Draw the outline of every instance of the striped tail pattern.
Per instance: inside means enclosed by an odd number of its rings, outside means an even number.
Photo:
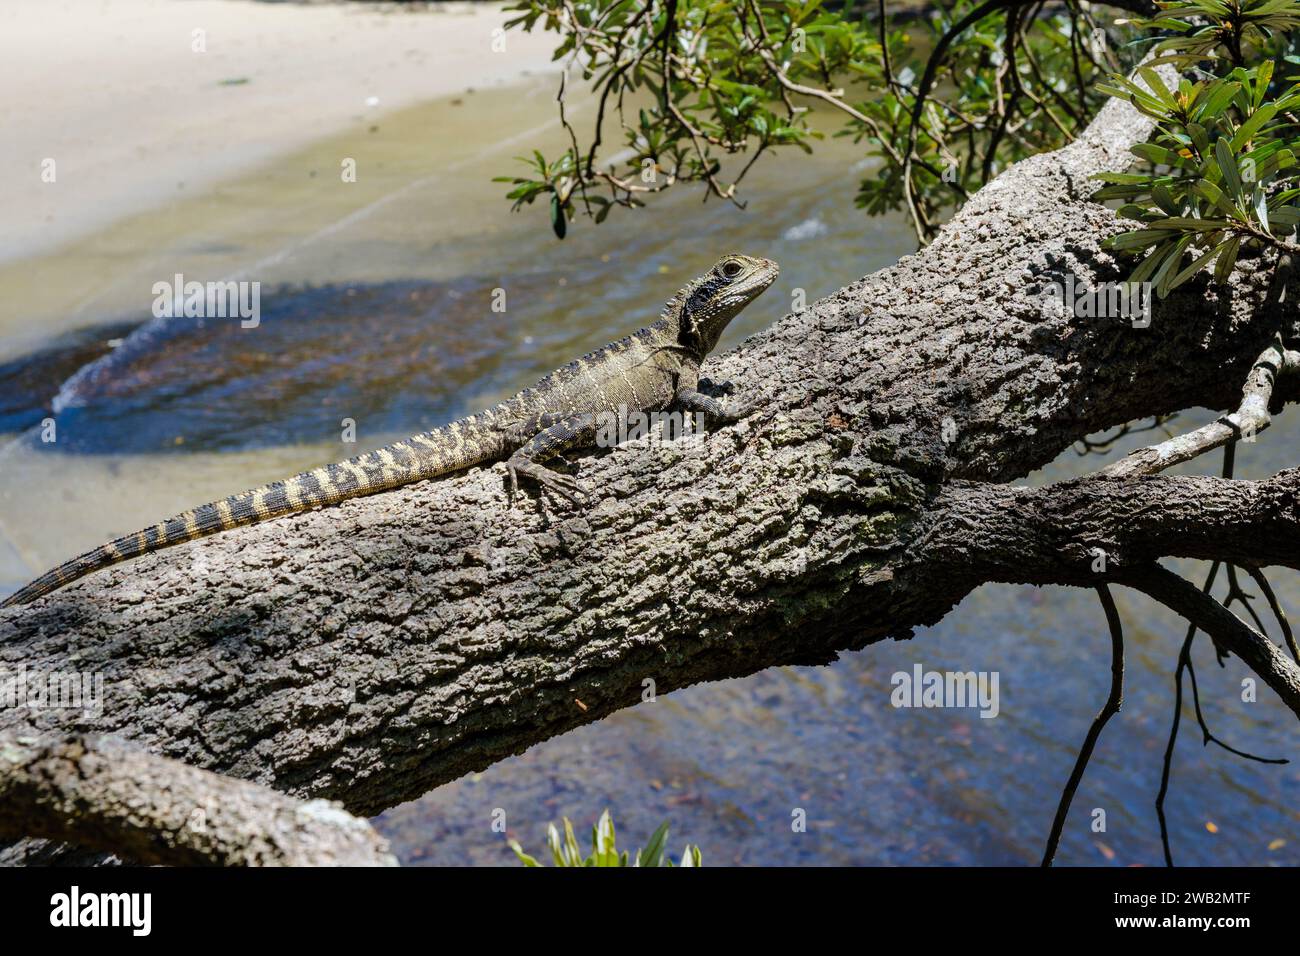
[[[458,471],[503,455],[507,443],[500,430],[493,427],[488,414],[466,418],[434,431],[422,433],[371,452],[201,506],[137,532],[114,539],[51,570],[1,602],[0,607],[26,604],[100,569],[146,554],[230,529],[320,507]]]

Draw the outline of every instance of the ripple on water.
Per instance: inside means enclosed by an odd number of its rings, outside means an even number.
[[[114,344],[136,327],[136,322],[122,322],[62,334],[50,340],[38,351],[0,364],[0,435],[21,432],[38,424],[48,415],[59,386],[81,368],[100,359],[112,350]]]

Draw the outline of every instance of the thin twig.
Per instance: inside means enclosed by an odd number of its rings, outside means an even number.
[[[1243,397],[1236,411],[1196,430],[1134,452],[1100,470],[1099,474],[1111,477],[1131,477],[1154,474],[1180,463],[1191,460],[1213,449],[1264,430],[1272,423],[1269,408],[1275,381],[1279,376],[1300,371],[1300,351],[1286,350],[1279,339],[1263,351],[1254,364],[1243,388]]]
[[[1163,759],[1161,781],[1155,804],[1160,829],[1162,845],[1166,866],[1173,867],[1173,863],[1164,804],[1168,793],[1171,777],[1172,761],[1181,721],[1183,693],[1182,675],[1190,660],[1190,648],[1198,628],[1194,622],[1189,622],[1188,630],[1181,648],[1174,677],[1175,689],[1175,698],[1172,722]],[[1216,561],[1212,565],[1203,588],[1204,593],[1209,592],[1218,573],[1220,562]]]
[[[1123,700],[1124,648],[1122,623],[1107,584],[1101,584],[1096,589],[1106,616],[1112,643],[1111,682],[1107,700],[1092,722],[1076,760],[1072,772],[1060,799],[1041,865],[1048,868],[1052,865],[1071,803],[1084,774],[1101,733],[1109,719],[1121,709]]]
[[[1287,645],[1297,663],[1300,664],[1300,650],[1288,619],[1262,570],[1254,567],[1245,568],[1263,592],[1278,623]]]

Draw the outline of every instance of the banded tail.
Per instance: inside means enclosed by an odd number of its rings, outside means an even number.
[[[114,539],[51,570],[2,601],[0,608],[26,604],[97,570],[146,554],[230,529],[371,494],[467,468],[499,456],[505,449],[505,438],[476,415],[431,432],[425,432],[365,454],[197,507],[143,530]]]

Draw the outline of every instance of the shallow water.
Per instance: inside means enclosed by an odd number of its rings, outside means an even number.
[[[723,349],[786,313],[796,288],[812,300],[913,250],[903,221],[868,219],[851,206],[857,151],[845,141],[825,141],[812,159],[769,159],[756,166],[745,213],[682,190],[597,228],[581,220],[557,243],[540,207],[513,216],[491,176],[516,172],[515,153],[559,144],[550,81],[443,100],[363,125],[204,195],[175,199],[49,257],[0,267],[0,586],[6,590],[89,546],[204,501],[377,445],[475,410],[532,381],[559,363],[651,320],[673,289],[731,249],[772,256],[783,264],[781,280],[728,330]],[[706,863],[1036,863],[1075,750],[1107,692],[1110,643],[1094,596],[1066,589],[985,587],[911,642],[879,644],[823,668],[787,668],[677,692],[580,729],[383,814],[377,821],[405,863],[513,863],[492,814],[504,809],[510,835],[539,853],[546,823],[569,815],[582,833],[609,806],[625,843],[636,846],[663,818],[673,822],[672,845],[701,844]],[[1126,709],[1109,724],[1076,800],[1059,858],[1062,863],[1120,865],[1161,862],[1153,804],[1172,704],[1171,675],[1183,628],[1143,599],[1120,592],[1130,646]],[[1182,864],[1300,863],[1300,818],[1292,808],[1298,769],[1252,764],[1203,746],[1185,721],[1168,805],[1175,857]],[[1265,690],[1257,705],[1239,702],[1240,665],[1218,669],[1204,645],[1197,656],[1203,701],[1215,730],[1240,748],[1297,758],[1293,719]],[[178,272],[195,279],[243,278],[263,282],[261,323],[248,330],[233,320],[151,319],[152,284]],[[890,676],[919,664],[928,669],[999,673],[1002,712],[992,720],[970,711],[893,709]],[[1254,477],[1287,465],[1299,431],[1294,414],[1239,453],[1239,474]],[[1099,464],[1068,452],[1031,482],[1078,474]],[[358,183],[340,182],[340,156],[358,159]],[[1300,608],[1295,578],[1277,576],[1282,599]],[[54,412],[58,441],[42,443],[40,423]],[[1089,831],[1093,808],[1107,811],[1106,833]],[[506,290],[507,312],[490,311],[493,289]],[[342,441],[344,418],[356,422],[356,445]],[[806,832],[791,832],[798,810],[807,818]]]

